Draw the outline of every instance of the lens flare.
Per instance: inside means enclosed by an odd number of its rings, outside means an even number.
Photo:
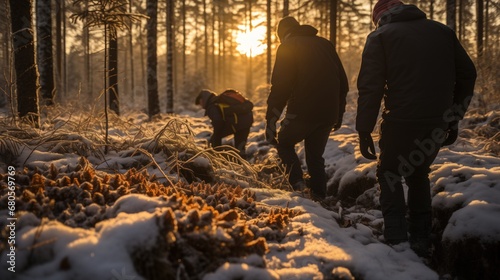
[[[249,31],[245,26],[241,25],[239,31],[237,31],[236,38],[237,45],[236,50],[241,53],[249,57],[251,56],[254,57],[262,54],[266,51],[267,47],[265,43],[266,37],[266,26],[258,26]]]

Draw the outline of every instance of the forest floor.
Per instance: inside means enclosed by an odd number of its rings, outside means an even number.
[[[165,279],[454,279],[499,279],[500,222],[500,110],[485,111],[473,107],[461,123],[460,137],[454,145],[442,149],[432,167],[431,174],[434,218],[433,225],[434,251],[432,260],[422,260],[405,244],[392,247],[385,245],[381,236],[383,221],[378,200],[379,193],[375,177],[376,162],[364,159],[359,152],[357,134],[354,128],[355,111],[351,108],[346,112],[342,128],[330,135],[325,154],[329,197],[321,204],[290,191],[286,178],[278,164],[277,150],[264,141],[264,107],[257,105],[254,111],[255,119],[247,148],[250,158],[244,161],[232,149],[218,150],[206,148],[211,129],[208,121],[201,112],[186,111],[176,116],[161,115],[151,120],[145,114],[137,112],[110,118],[109,140],[106,145],[103,114],[97,111],[79,112],[70,108],[56,107],[44,114],[41,130],[17,124],[5,113],[0,119],[0,197],[1,255],[0,274],[2,279]],[[298,144],[297,153],[304,162],[304,148]]]

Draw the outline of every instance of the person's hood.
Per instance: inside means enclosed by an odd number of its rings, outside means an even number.
[[[286,39],[287,38],[297,36],[315,36],[318,32],[318,30],[312,26],[308,25],[301,25],[291,29],[289,34],[285,37],[285,41]]]
[[[200,92],[196,99],[195,104],[203,106],[201,107],[205,109],[206,109],[207,104],[211,101],[209,100],[216,96],[216,94],[210,90],[205,89]]]
[[[413,5],[404,5],[400,5],[390,9],[383,14],[378,22],[378,27],[382,26],[386,24],[397,22],[409,21],[421,19],[426,19],[426,14],[417,7]]]
[[[313,36],[317,34],[318,32],[318,30],[312,26],[310,25],[301,25],[296,27],[291,30],[291,34],[294,36],[306,36],[308,35]]]
[[[300,24],[294,17],[290,16],[286,16],[279,21],[277,29],[277,35],[282,43],[285,39],[290,33],[293,28],[300,26]]]

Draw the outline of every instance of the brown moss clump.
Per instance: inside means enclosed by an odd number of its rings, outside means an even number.
[[[86,159],[82,158],[76,168],[62,172],[52,165],[45,171],[25,169],[16,175],[16,206],[19,214],[26,210],[41,219],[60,221],[70,227],[92,228],[99,222],[113,217],[106,209],[113,206],[117,199],[131,193],[160,198],[165,206],[165,213],[158,217],[159,238],[153,248],[136,248],[131,255],[138,272],[148,279],[169,279],[181,272],[191,279],[197,279],[206,273],[214,270],[227,261],[252,254],[262,256],[268,251],[267,240],[280,240],[287,235],[290,219],[300,213],[290,209],[257,205],[255,193],[246,188],[226,184],[186,183],[180,182],[175,185],[164,183],[144,171],[139,171],[132,168],[124,174],[112,174],[101,171],[96,171]],[[7,204],[5,181],[1,174],[0,207],[5,208]],[[7,232],[2,231],[2,237]]]

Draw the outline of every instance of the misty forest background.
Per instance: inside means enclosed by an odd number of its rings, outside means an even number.
[[[160,113],[178,113],[185,109],[193,108],[193,100],[201,88],[208,88],[218,92],[230,87],[238,89],[255,102],[266,99],[276,49],[279,44],[275,31],[277,23],[282,16],[293,15],[303,24],[311,24],[319,30],[319,35],[330,39],[335,45],[346,69],[351,85],[354,90],[366,35],[375,28],[371,21],[371,10],[376,1],[346,0],[170,0],[154,1],[94,0],[0,0],[0,46],[0,107],[7,108],[10,116],[20,117],[35,127],[40,126],[40,116],[52,105],[73,106],[87,110],[91,108],[117,113],[144,111],[151,117]],[[476,89],[478,101],[486,111],[491,104],[498,104],[500,82],[498,77],[500,40],[499,2],[487,0],[428,0],[424,1],[406,0],[406,4],[416,4],[432,19],[445,23],[456,31],[458,37],[475,62],[479,74]],[[238,41],[238,33],[261,31],[260,45],[245,53]]]

